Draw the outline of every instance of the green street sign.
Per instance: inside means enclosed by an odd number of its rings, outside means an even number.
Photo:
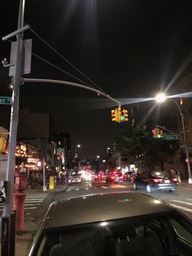
[[[173,134],[168,134],[161,137],[163,138],[161,139],[166,140],[181,140],[181,135]]]
[[[0,104],[7,105],[11,105],[12,103],[12,98],[11,97],[1,96],[0,97]]]

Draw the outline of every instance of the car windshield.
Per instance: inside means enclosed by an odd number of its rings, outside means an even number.
[[[48,230],[41,239],[41,243],[36,253],[37,256],[43,255],[56,256],[60,255],[75,256],[88,255],[93,256],[112,255],[135,255],[133,256],[142,255],[159,255],[157,256],[167,255],[171,253],[179,253],[179,247],[185,246],[189,253],[192,249],[192,233],[191,226],[185,219],[174,214],[173,215],[154,217],[156,216],[147,217],[143,217],[119,220],[83,225],[71,228],[62,228],[54,230]],[[184,239],[189,243],[184,245],[182,241]],[[173,239],[176,235],[180,234],[178,239]]]

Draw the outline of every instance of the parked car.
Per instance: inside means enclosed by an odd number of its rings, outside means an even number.
[[[50,206],[34,238],[29,256],[42,256],[46,255],[53,256],[100,256],[109,255],[111,256],[132,255],[136,256],[141,255],[158,256],[171,255],[178,255],[191,256],[192,248],[192,221],[186,216],[163,201],[149,195],[138,192],[124,192],[114,193],[106,193],[69,198],[54,202]]]
[[[71,184],[77,183],[81,183],[82,179],[81,180],[81,175],[79,174],[72,174],[74,175],[70,175],[68,178],[68,182],[69,186]]]
[[[175,190],[177,186],[177,178],[172,175],[171,172],[164,172],[154,171],[152,172],[148,171],[144,171],[146,172],[138,173],[134,180],[133,187],[135,190],[138,189],[143,189],[147,191],[147,192],[151,192],[155,190],[165,190],[170,191],[170,192]]]

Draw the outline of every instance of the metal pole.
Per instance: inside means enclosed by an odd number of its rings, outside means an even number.
[[[10,216],[12,211],[13,195],[14,180],[15,162],[15,153],[16,149],[17,133],[18,120],[19,102],[20,84],[21,80],[20,77],[21,73],[23,44],[23,34],[18,32],[17,36],[16,53],[15,74],[15,75],[12,80],[13,84],[12,101],[13,103],[11,108],[10,125],[9,145],[8,158],[7,171],[6,175],[7,185],[7,199],[4,204],[3,216]],[[25,0],[20,0],[19,12],[18,19],[18,28],[19,30],[22,26],[23,28],[24,18],[24,14]]]
[[[43,191],[47,191],[46,185],[46,181],[45,168],[45,159],[43,159]]]
[[[179,110],[181,118],[182,124],[183,133],[184,143],[186,155],[187,166],[188,172],[188,183],[191,184],[192,184],[191,169],[190,165],[190,161],[188,149],[188,146],[186,133],[184,120],[184,116],[178,103],[174,100],[170,98],[170,100],[172,100],[177,106]]]

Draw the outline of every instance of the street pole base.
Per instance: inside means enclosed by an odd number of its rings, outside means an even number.
[[[192,178],[188,178],[188,184],[192,184]]]
[[[47,191],[47,190],[46,186],[43,186],[43,191]]]

